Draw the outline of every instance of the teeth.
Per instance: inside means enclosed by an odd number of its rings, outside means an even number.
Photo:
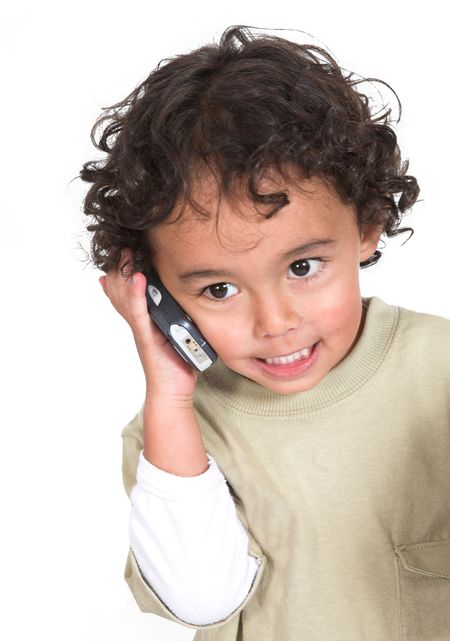
[[[302,358],[308,358],[312,351],[313,346],[309,347],[301,350],[285,356],[281,356],[272,358],[264,359],[267,364],[285,365],[293,362],[298,360]]]

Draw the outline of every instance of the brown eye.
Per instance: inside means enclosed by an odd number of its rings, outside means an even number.
[[[209,287],[209,290],[212,296],[216,298],[223,298],[227,295],[228,289],[228,287],[226,283],[220,283]]]
[[[289,266],[289,270],[295,277],[300,278],[310,277],[314,275],[319,271],[321,262],[323,262],[319,259],[301,259],[294,262]]]
[[[207,287],[203,291],[204,295],[211,299],[220,300],[228,298],[236,293],[237,293],[237,287],[229,283],[217,283]]]
[[[290,265],[290,268],[295,275],[298,276],[305,276],[309,273],[310,269],[310,265],[308,260],[300,260],[295,262]]]

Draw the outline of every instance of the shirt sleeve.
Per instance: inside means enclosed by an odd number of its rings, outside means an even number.
[[[223,625],[238,614],[255,592],[261,579],[265,561],[261,548],[248,529],[244,516],[229,491],[225,478],[212,457],[208,455],[208,470],[195,477],[182,477],[168,473],[152,465],[143,456],[142,409],[123,430],[123,475],[125,488],[131,499],[130,530],[130,548],[125,569],[125,579],[142,612],[149,612],[189,627],[199,628]]]
[[[146,460],[141,450],[137,471],[137,483],[131,491],[130,540],[131,548],[144,579],[154,590],[162,601],[181,619],[194,625],[204,625],[222,620],[235,611],[245,599],[253,583],[259,566],[256,557],[248,554],[248,536],[242,524],[237,517],[234,503],[223,476],[214,460],[208,455],[209,469],[202,474],[192,477],[180,477],[159,469]]]

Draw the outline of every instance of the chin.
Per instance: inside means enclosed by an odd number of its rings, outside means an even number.
[[[321,379],[320,380],[307,383],[290,382],[269,384],[260,382],[260,384],[274,392],[280,395],[288,395],[298,393],[306,392],[311,390],[319,383]]]

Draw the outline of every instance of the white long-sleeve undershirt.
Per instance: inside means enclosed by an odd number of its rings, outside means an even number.
[[[258,568],[256,558],[248,553],[248,535],[237,515],[234,502],[222,473],[213,458],[207,455],[209,467],[204,473],[191,477],[182,477],[163,471],[146,460],[141,450],[137,471],[137,483],[133,488],[130,495],[132,505],[129,524],[130,545],[143,576],[162,602],[179,618],[194,625],[210,624],[224,619],[240,606],[249,592]]]

